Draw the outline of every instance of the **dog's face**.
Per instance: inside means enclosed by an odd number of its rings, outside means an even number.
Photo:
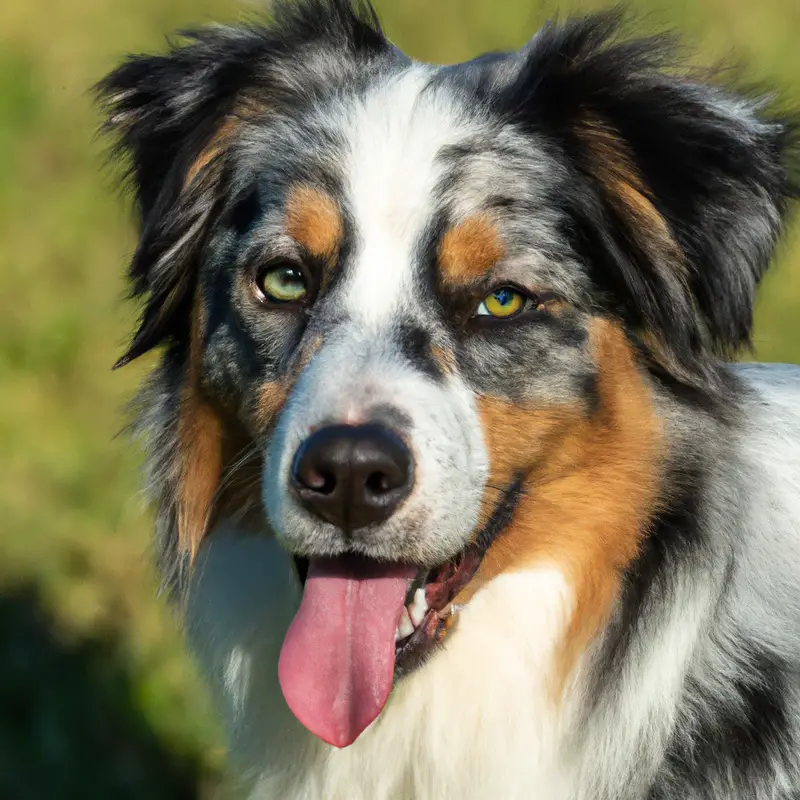
[[[169,556],[195,550],[213,518],[238,514],[255,493],[230,490],[239,466],[254,466],[265,513],[254,528],[278,538],[308,572],[305,597],[282,654],[282,682],[290,706],[311,729],[338,745],[351,742],[381,709],[395,672],[411,670],[449,633],[453,610],[499,574],[537,563],[555,564],[568,577],[579,613],[570,625],[575,641],[592,635],[607,615],[655,507],[665,449],[653,386],[692,402],[714,397],[713,354],[747,340],[755,285],[773,249],[787,195],[783,125],[758,118],[755,105],[661,72],[654,43],[613,44],[614,19],[603,17],[542,31],[522,52],[441,68],[411,62],[388,43],[372,21],[339,1],[279,7],[271,28],[209,32],[166,57],[131,61],[103,84],[113,124],[131,153],[144,232],[132,269],[136,290],[149,296],[141,326],[123,362],[167,340],[159,390],[173,399],[163,422],[171,476],[164,548]]]
[[[461,552],[474,536],[483,515],[530,465],[508,457],[514,438],[505,418],[513,409],[583,410],[590,399],[594,368],[588,334],[589,317],[575,300],[586,298],[586,277],[559,231],[567,221],[555,211],[530,224],[529,208],[545,206],[549,193],[564,193],[557,166],[535,142],[460,100],[454,87],[426,67],[408,67],[377,78],[373,89],[304,111],[300,138],[296,120],[277,129],[260,122],[266,147],[241,170],[253,182],[252,217],[243,231],[221,232],[218,262],[227,275],[234,263],[242,284],[228,308],[230,330],[204,353],[212,362],[230,348],[231,330],[244,330],[251,343],[241,354],[245,361],[271,365],[252,385],[252,403],[275,428],[267,446],[263,499],[275,531],[293,552],[306,556],[351,553],[434,568]],[[279,177],[264,156],[274,148],[282,153]]]

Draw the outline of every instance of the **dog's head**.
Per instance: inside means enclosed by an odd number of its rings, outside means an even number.
[[[233,514],[264,535],[274,535],[297,557],[306,594],[282,653],[281,677],[288,702],[304,723],[334,744],[350,743],[381,709],[396,671],[409,670],[450,633],[453,611],[499,574],[541,563],[558,565],[575,594],[570,640],[586,640],[606,616],[657,502],[665,444],[653,387],[690,402],[711,402],[720,380],[713,358],[748,341],[755,288],[776,245],[789,191],[785,163],[789,128],[755,103],[665,69],[663,40],[619,41],[616,17],[607,15],[546,27],[521,51],[442,68],[410,61],[386,40],[371,12],[339,0],[280,4],[269,26],[204,30],[163,56],[131,58],[100,86],[110,122],[129,158],[142,225],[131,273],[135,293],[146,297],[143,317],[122,364],[165,342],[150,414],[164,482],[159,488],[165,565],[195,552],[213,519]]]

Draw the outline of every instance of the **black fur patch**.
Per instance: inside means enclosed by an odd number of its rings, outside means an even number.
[[[670,499],[651,522],[645,539],[641,544],[639,554],[623,575],[622,590],[618,611],[607,628],[593,679],[596,684],[598,698],[602,688],[621,677],[623,665],[629,661],[631,646],[638,636],[639,624],[659,603],[670,601],[675,573],[685,567],[686,561],[698,555],[707,545],[703,529],[704,519],[705,466],[701,464],[687,464],[673,470],[664,478],[664,490],[670,491]]]
[[[399,351],[408,361],[412,367],[437,382],[443,379],[443,372],[433,355],[431,348],[432,344],[432,338],[430,333],[424,329],[412,323],[404,323],[395,327],[393,332]]]
[[[788,665],[756,643],[744,641],[737,643],[737,651],[729,654],[732,663],[738,664],[740,674],[727,689],[725,697],[708,696],[690,676],[684,694],[699,701],[678,717],[660,774],[650,793],[649,800],[667,800],[674,797],[707,796],[753,797],[766,785],[773,785],[776,773],[783,770],[789,773],[794,767],[797,755],[787,738],[790,722],[786,693],[799,676],[789,671]],[[777,798],[791,798],[794,794],[773,794]]]

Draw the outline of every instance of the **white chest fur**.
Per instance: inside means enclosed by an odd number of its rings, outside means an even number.
[[[380,718],[350,747],[339,751],[310,736],[288,712],[277,681],[277,660],[283,637],[296,608],[299,591],[284,552],[271,540],[239,537],[218,530],[203,551],[188,599],[187,624],[191,643],[222,705],[229,733],[232,764],[257,786],[251,797],[314,800],[397,798],[546,798],[556,800],[567,790],[557,766],[565,723],[555,708],[551,656],[566,624],[573,601],[571,589],[555,568],[507,574],[496,579],[463,610],[445,649],[397,686]]]

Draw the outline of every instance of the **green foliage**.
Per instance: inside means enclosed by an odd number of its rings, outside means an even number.
[[[106,800],[110,798],[191,799],[213,786],[213,777],[207,777],[200,756],[176,741],[170,748],[156,733],[141,712],[136,686],[123,659],[116,631],[103,629],[76,641],[58,632],[55,620],[42,603],[37,591],[31,585],[7,590],[0,600],[0,638],[3,643],[3,657],[0,663],[0,707],[2,711],[0,730],[0,796],[20,800],[54,797]]]
[[[29,0],[0,4],[0,364],[0,633],[3,643],[0,671],[0,795],[7,797],[189,797],[204,792],[221,763],[218,732],[206,696],[182,648],[171,616],[157,598],[146,551],[150,520],[138,492],[139,455],[117,434],[124,422],[123,406],[149,365],[137,364],[113,375],[110,370],[136,314],[123,300],[122,268],[135,240],[113,173],[103,169],[105,144],[94,137],[98,122],[88,89],[127,52],[161,48],[168,30],[213,20],[231,20],[254,9],[221,0]],[[795,42],[800,23],[797,0],[639,0],[643,27],[673,26],[687,33],[709,60],[733,53],[746,64],[746,74],[800,95],[800,65]],[[600,2],[506,0],[383,0],[377,3],[391,39],[420,59],[454,62],[484,50],[519,46],[556,7],[563,12],[600,6]],[[800,361],[800,235],[790,235],[761,296],[755,339],[759,358]]]

